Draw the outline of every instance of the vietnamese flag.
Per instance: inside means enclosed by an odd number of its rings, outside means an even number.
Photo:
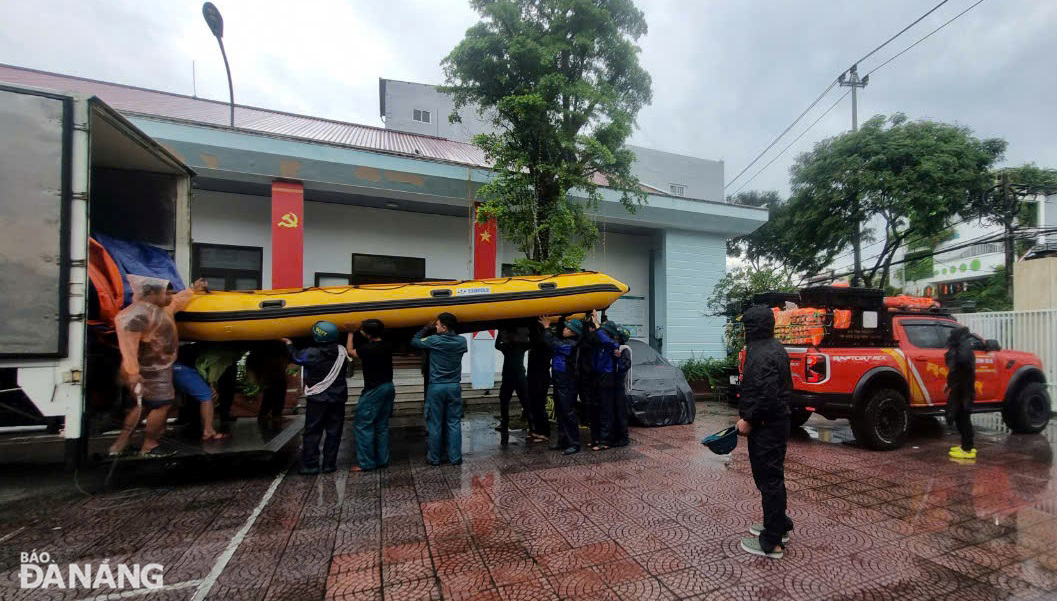
[[[476,219],[476,212],[479,208],[481,203],[475,203],[474,236],[473,251],[474,279],[496,278],[497,250],[497,227],[495,219],[491,219],[484,223],[479,223]]]

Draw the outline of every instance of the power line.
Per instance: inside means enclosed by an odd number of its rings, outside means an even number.
[[[867,75],[868,76],[885,66],[916,46],[927,39],[983,2],[985,0],[979,0],[973,4],[915,42],[876,67],[871,70]]]
[[[743,189],[757,177],[765,171],[779,158],[786,152],[829,113],[845,98],[851,93],[850,89],[835,102],[791,142],[787,145],[773,158],[763,167],[752,176],[731,195],[735,195]]]
[[[725,184],[724,189],[728,188],[738,180],[750,169],[786,135],[790,131],[802,120],[807,113],[811,110],[840,82],[836,79],[831,82],[815,100],[788,126],[736,176]],[[859,62],[865,60],[889,44],[949,1],[943,0],[940,3],[865,55]]]
[[[838,82],[835,78],[824,91],[787,127],[761,152],[734,178],[725,185],[724,189],[728,188],[754,165],[790,131],[794,127],[800,122],[803,117],[823,99],[833,88],[837,86]]]
[[[933,236],[923,235],[923,234],[912,240],[906,240],[899,246],[908,246],[915,243],[924,241]],[[843,254],[833,258],[830,262],[830,264],[853,255],[855,251],[848,251]],[[948,225],[945,229],[949,230],[969,220],[969,218],[961,218]],[[876,259],[879,255],[865,259],[864,261],[868,261],[872,259]]]
[[[889,265],[897,265],[926,258],[934,257],[938,255],[963,249],[971,246],[993,242],[1004,242],[1007,238],[1005,232],[998,233],[981,236],[955,246],[945,248],[921,255],[916,254],[910,258],[905,257],[899,260],[893,261]],[[1012,237],[1013,241],[1033,239],[1039,235],[1045,235],[1057,232],[1057,227],[1049,228],[1017,228],[1017,234]],[[831,280],[852,275],[855,272],[845,272],[828,276]],[[867,259],[866,261],[874,260],[881,255],[876,255]]]
[[[864,61],[906,32],[948,2],[950,0],[942,0],[942,1],[920,17],[905,27],[887,40],[864,56],[852,65],[856,65]]]

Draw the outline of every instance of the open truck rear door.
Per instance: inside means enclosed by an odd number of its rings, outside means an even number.
[[[60,433],[68,464],[82,456],[86,436],[84,379],[86,367],[87,259],[89,235],[97,230],[119,235],[122,229],[134,228],[143,240],[171,251],[184,277],[189,275],[190,228],[189,199],[191,169],[97,98],[0,83],[0,129],[6,136],[0,148],[0,290],[4,290],[4,319],[0,321],[0,429],[45,427]]]

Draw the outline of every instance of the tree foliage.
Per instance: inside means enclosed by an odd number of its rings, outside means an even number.
[[[738,267],[729,271],[717,282],[707,303],[709,311],[712,315],[734,317],[751,299],[755,295],[762,292],[775,291],[791,292],[796,290],[796,285],[788,271],[773,267],[765,267],[758,269],[750,267]]]
[[[796,266],[803,269],[829,265],[841,251],[857,244],[856,232],[862,231],[861,241],[881,244],[881,251],[854,267],[862,282],[869,286],[886,286],[896,251],[907,242],[935,238],[943,233],[956,216],[964,212],[972,196],[989,185],[989,169],[1003,154],[1006,144],[1000,139],[977,140],[967,128],[930,121],[912,121],[900,113],[891,117],[877,116],[864,123],[861,129],[823,140],[810,151],[799,156],[791,170],[792,199],[784,204],[774,234],[793,251]],[[872,230],[870,223],[880,223],[879,231]]]
[[[1016,248],[1014,242],[1015,228],[1019,225],[1032,225],[1037,221],[1034,205],[1024,202],[1037,196],[1057,193],[1057,170],[1041,168],[1033,164],[1027,164],[1017,167],[1000,169],[994,172],[988,186],[972,196],[966,211],[967,216],[979,218],[986,223],[1003,228],[1005,235],[1005,267],[1003,273],[1007,295],[1012,295],[1013,285],[1012,279]]]
[[[474,142],[485,151],[497,174],[477,194],[485,201],[477,219],[495,218],[504,236],[514,241],[525,256],[515,267],[519,272],[555,272],[578,267],[597,238],[597,228],[584,212],[601,201],[600,184],[620,191],[622,204],[630,211],[647,197],[631,171],[634,155],[625,145],[639,110],[651,101],[651,79],[639,63],[636,41],[648,31],[644,16],[631,0],[471,0],[481,19],[442,62],[448,84],[441,89],[452,95],[456,109],[449,119],[457,122],[460,107],[474,106],[495,125],[495,133],[476,136]],[[585,203],[570,197],[572,191],[585,197]]]

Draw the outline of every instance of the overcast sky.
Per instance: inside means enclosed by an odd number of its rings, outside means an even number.
[[[642,61],[653,77],[654,103],[642,112],[632,142],[664,150],[725,161],[729,181],[844,69],[935,4],[939,0],[754,0],[640,0],[650,31],[642,41]],[[300,0],[216,0],[225,18],[225,41],[234,76],[237,102],[379,126],[378,77],[441,83],[440,61],[475,21],[476,15],[462,0]],[[952,121],[971,127],[980,137],[1003,136],[1009,143],[1007,163],[1031,161],[1057,168],[1057,33],[1057,0],[988,0],[872,76],[860,100],[860,121],[878,113],[904,112],[912,117]],[[227,100],[223,63],[196,0],[0,1],[0,62],[191,95],[193,61],[196,65],[198,96]],[[797,152],[850,127],[850,98],[845,100],[747,188],[788,190],[788,166]],[[863,74],[976,1],[950,0],[940,10],[859,67]],[[801,126],[809,124],[843,92],[834,91]],[[749,174],[770,160],[768,155]]]

